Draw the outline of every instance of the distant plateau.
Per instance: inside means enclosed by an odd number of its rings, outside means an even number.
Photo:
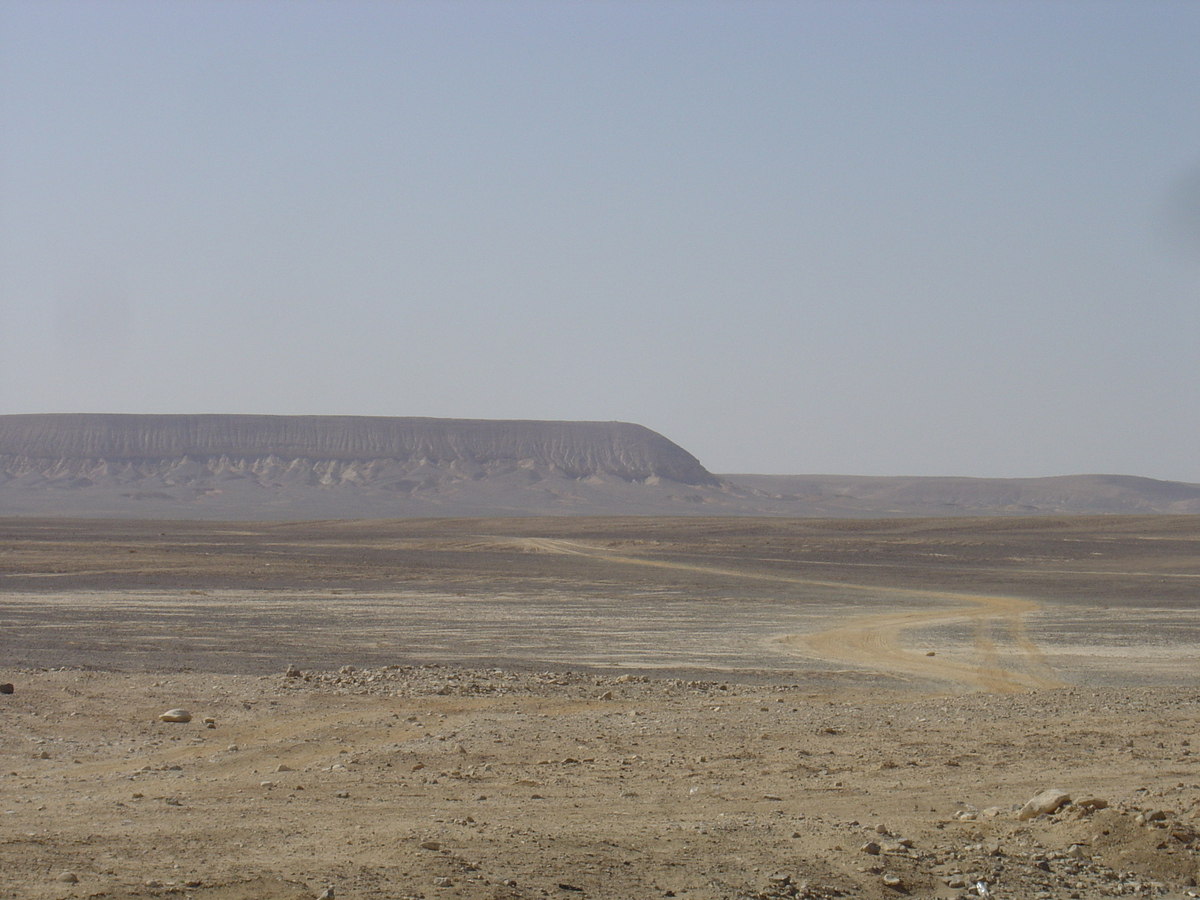
[[[1120,475],[1083,475],[1014,479],[808,475],[712,474],[687,450],[650,429],[631,423],[327,416],[46,414],[0,416],[0,516],[236,520],[281,520],[536,516],[689,516],[894,517],[1081,514],[1200,514],[1200,485]]]

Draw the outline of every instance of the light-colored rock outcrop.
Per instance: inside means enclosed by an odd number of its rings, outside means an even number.
[[[1023,821],[1045,814],[1052,814],[1071,802],[1071,798],[1068,792],[1058,789],[1047,789],[1032,797],[1021,809],[1017,815],[1018,819]]]

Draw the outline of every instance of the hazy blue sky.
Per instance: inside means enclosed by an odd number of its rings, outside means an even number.
[[[636,421],[667,435],[719,472],[1029,476],[1107,471],[1200,482],[1200,2],[603,2],[25,2],[0,0],[0,413],[89,411],[304,413]]]

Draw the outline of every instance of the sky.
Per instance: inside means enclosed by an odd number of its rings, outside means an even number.
[[[637,422],[668,436],[716,473],[1033,476],[1110,472],[1200,483],[1200,2],[1020,2],[688,0],[134,2],[0,0],[0,414],[54,412],[333,414]]]

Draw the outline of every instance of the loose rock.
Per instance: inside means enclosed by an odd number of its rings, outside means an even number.
[[[186,723],[191,721],[192,715],[187,709],[175,708],[161,714],[158,717],[161,721],[171,723]]]
[[[1071,801],[1071,797],[1067,792],[1057,789],[1047,789],[1036,795],[1027,802],[1018,813],[1017,818],[1022,821],[1034,818],[1043,814],[1052,814]]]

